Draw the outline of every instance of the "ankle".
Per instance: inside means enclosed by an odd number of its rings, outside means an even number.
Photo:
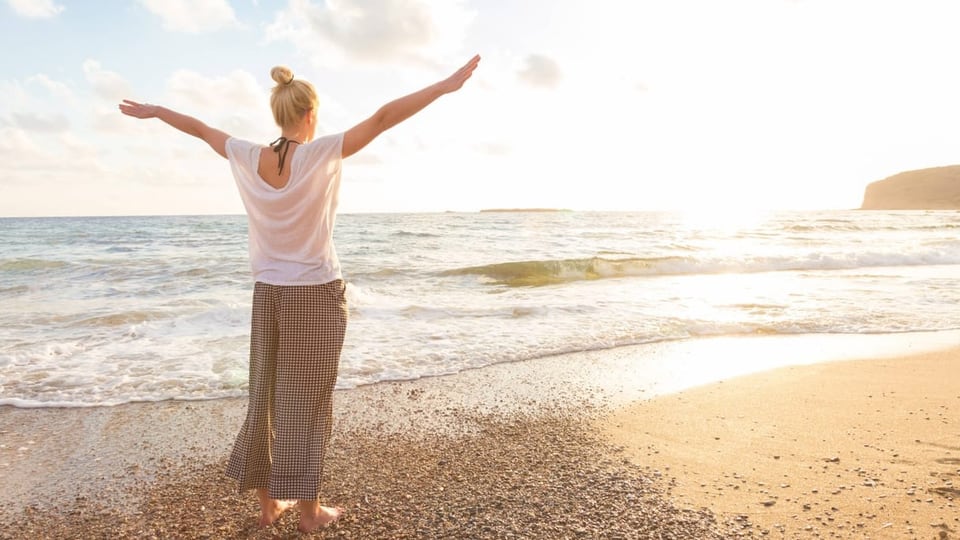
[[[319,501],[312,500],[299,500],[297,502],[298,508],[301,512],[312,516],[316,516],[320,514],[322,510],[322,506],[320,505]]]

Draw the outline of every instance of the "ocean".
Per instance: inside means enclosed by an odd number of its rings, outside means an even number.
[[[335,240],[343,268],[351,314],[340,367],[339,388],[454,373],[491,364],[642,344],[731,336],[829,334],[854,335],[957,331],[960,325],[960,211],[862,211],[858,210],[717,215],[662,212],[493,212],[412,214],[345,214],[338,217]],[[170,217],[0,218],[0,405],[77,407],[176,399],[212,399],[246,394],[249,314],[252,291],[244,216],[182,216]]]

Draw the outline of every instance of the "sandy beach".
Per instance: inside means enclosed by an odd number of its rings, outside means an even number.
[[[656,365],[702,357],[704,350],[740,350],[745,357],[760,340],[748,340],[738,345],[718,341],[660,348],[627,348],[492,366],[445,377],[373,385],[336,393],[336,424],[324,484],[329,501],[345,506],[348,512],[335,527],[310,535],[297,535],[294,511],[263,531],[255,528],[256,504],[222,475],[223,464],[246,408],[242,400],[143,403],[109,407],[58,409],[0,408],[1,538],[719,538],[956,538],[960,528],[956,503],[960,448],[956,417],[960,402],[960,349],[908,357],[810,363],[751,375],[724,376],[717,382],[673,392],[669,369],[640,385],[631,373],[641,352]],[[775,340],[763,346],[789,347],[789,340]]]
[[[733,379],[630,405],[600,423],[611,441],[623,446],[632,461],[670,476],[675,498],[690,508],[707,507],[721,518],[743,516],[770,538],[957,538],[960,530],[960,348],[899,358],[837,362],[790,367]]]

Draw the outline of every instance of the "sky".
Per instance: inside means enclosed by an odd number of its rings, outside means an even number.
[[[269,113],[270,68],[282,64],[315,85],[320,96],[318,136],[347,130],[387,102],[444,78],[476,53],[484,58],[462,91],[445,96],[344,162],[340,212],[438,212],[510,207],[550,207],[580,210],[675,210],[730,213],[775,209],[842,209],[859,207],[866,185],[901,171],[960,163],[960,71],[957,67],[959,5],[951,0],[105,0],[3,0],[0,9],[0,199],[0,216],[235,214],[244,212],[226,161],[201,142],[156,121],[121,116],[116,105],[125,98],[168,106],[241,138],[268,143],[280,134]]]

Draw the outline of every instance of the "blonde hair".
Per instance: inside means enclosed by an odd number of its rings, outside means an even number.
[[[295,77],[291,69],[285,66],[276,66],[271,69],[271,77],[277,83],[272,90],[270,102],[274,118],[277,125],[282,128],[295,126],[307,112],[318,107],[319,102],[314,88],[309,82],[293,78]]]

